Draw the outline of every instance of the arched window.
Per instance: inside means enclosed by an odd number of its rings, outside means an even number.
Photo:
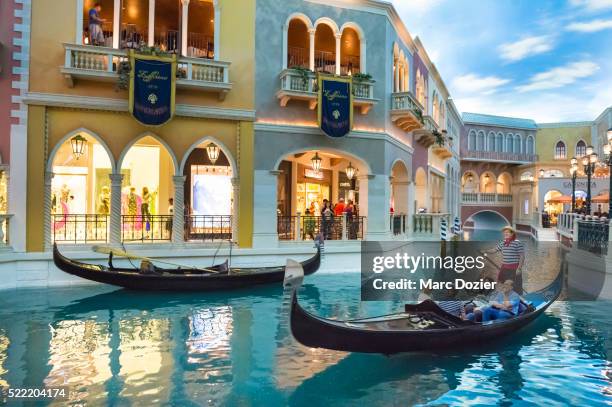
[[[521,181],[533,181],[534,179],[532,172],[528,171],[523,171],[525,172],[521,173],[520,178]]]
[[[439,115],[438,98],[437,93],[434,92],[432,107],[432,116],[435,122],[439,124]]]
[[[513,152],[517,154],[520,154],[521,152],[521,139],[520,135],[516,134],[514,136],[514,145]]]
[[[586,155],[586,147],[587,149],[586,143],[582,140],[580,140],[576,145],[576,157],[581,157],[585,155]]]
[[[485,151],[485,135],[483,131],[481,131],[478,133],[477,146],[477,150],[480,151]]]
[[[505,152],[511,153],[513,150],[513,138],[512,134],[507,134],[506,137],[506,145]]]
[[[476,134],[474,130],[471,130],[468,135],[468,150],[471,151],[476,150]]]
[[[562,141],[558,141],[555,147],[554,158],[555,159],[559,160],[560,159],[566,159],[567,157],[566,150],[566,146],[564,142]]]
[[[487,144],[487,151],[494,152],[495,150],[495,140],[496,142],[495,134],[492,132],[491,131],[488,135]]]
[[[504,137],[502,133],[498,133],[497,135],[496,142],[496,151],[499,152],[503,152],[504,150]]]
[[[531,135],[527,137],[526,144],[526,153],[532,155],[534,154],[534,139]]]

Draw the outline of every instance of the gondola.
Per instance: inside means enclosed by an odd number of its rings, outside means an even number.
[[[293,290],[290,318],[291,331],[295,339],[303,345],[315,348],[323,348],[340,351],[389,354],[405,352],[439,350],[451,351],[483,345],[497,338],[504,338],[535,320],[539,316],[557,299],[561,292],[564,272],[560,272],[552,284],[541,290],[522,296],[530,306],[521,314],[510,319],[480,323],[463,320],[447,313],[430,300],[417,304],[407,304],[403,313],[394,314],[370,318],[340,321],[314,316],[299,305],[297,297],[297,289]]]
[[[156,267],[149,272],[144,272],[138,268],[116,268],[110,260],[108,266],[91,264],[81,262],[67,258],[60,253],[56,245],[53,246],[53,259],[56,267],[65,272],[88,280],[136,290],[163,291],[206,291],[238,289],[255,285],[282,282],[285,274],[285,266],[250,268],[229,268],[224,270],[218,266],[214,269],[182,268],[172,269]],[[315,273],[320,265],[320,249],[317,249],[317,254],[301,263],[306,275]]]

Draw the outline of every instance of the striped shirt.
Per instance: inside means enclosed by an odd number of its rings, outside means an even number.
[[[498,243],[497,248],[496,246],[497,251],[501,251],[502,255],[502,264],[518,264],[522,255],[524,255],[524,247],[523,243],[515,239],[510,244],[506,246],[503,240]]]

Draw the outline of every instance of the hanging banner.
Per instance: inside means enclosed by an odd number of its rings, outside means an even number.
[[[160,126],[171,120],[174,114],[175,102],[176,56],[164,57],[144,55],[137,55],[131,50],[130,55],[130,67],[129,109],[134,118],[144,125],[153,126]]]
[[[345,136],[352,130],[353,122],[353,108],[352,79],[318,75],[318,87],[319,91],[318,98],[318,123],[323,132],[329,136],[337,138]]]

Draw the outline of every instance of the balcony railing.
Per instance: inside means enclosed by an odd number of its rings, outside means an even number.
[[[462,200],[463,204],[479,204],[502,205],[512,205],[513,198],[513,194],[486,193],[466,192],[462,192]]]
[[[390,225],[391,233],[395,236],[406,235],[408,228],[408,215],[402,214],[396,215],[392,214],[390,217]]]
[[[366,217],[355,217],[349,218],[345,216],[335,216],[328,220],[320,216],[299,215],[295,216],[278,216],[277,223],[277,229],[279,240],[288,241],[313,240],[320,232],[326,240],[362,240],[364,235],[364,229]]]
[[[609,242],[609,229],[610,227],[609,220],[605,218],[593,218],[587,217],[586,219],[578,221],[578,248],[599,255],[607,255]]]
[[[423,115],[423,109],[411,92],[397,92],[392,94],[391,111],[391,118],[394,123],[403,130],[408,132],[413,130],[422,128],[424,124]]]
[[[122,215],[122,241],[127,242],[167,242],[171,241],[172,233],[173,215]]]
[[[538,155],[534,154],[529,154],[511,153],[505,152],[483,151],[474,151],[470,150],[468,151],[461,151],[462,159],[481,160],[485,161],[492,160],[499,161],[522,162],[533,162],[538,161]]]
[[[413,232],[415,236],[422,237],[426,237],[434,239],[440,239],[440,231],[441,219],[446,219],[447,225],[450,230],[450,214],[432,214],[426,213],[424,214],[417,214],[413,215]]]
[[[316,108],[318,101],[316,76],[314,72],[291,69],[287,69],[280,73],[280,90],[276,93],[282,107],[286,106],[290,100],[296,100],[307,101],[311,110]],[[372,106],[376,104],[378,100],[374,98],[374,81],[355,81],[353,85],[354,101],[355,106],[359,107],[362,114],[367,114]]]
[[[190,215],[186,217],[185,222],[186,240],[193,241],[213,241],[232,240],[232,215]]]
[[[65,57],[64,65],[61,70],[67,80],[70,87],[75,86],[76,79],[96,81],[116,82],[118,78],[118,68],[121,62],[128,60],[127,50],[120,50],[112,48],[64,43]],[[178,62],[178,71],[176,83],[177,88],[194,89],[217,93],[222,100],[233,85],[229,82],[229,71],[230,63],[201,58],[187,57],[179,57]]]
[[[108,242],[109,228],[108,215],[90,214],[51,214],[52,228],[52,242],[63,243],[79,244],[100,243]]]

